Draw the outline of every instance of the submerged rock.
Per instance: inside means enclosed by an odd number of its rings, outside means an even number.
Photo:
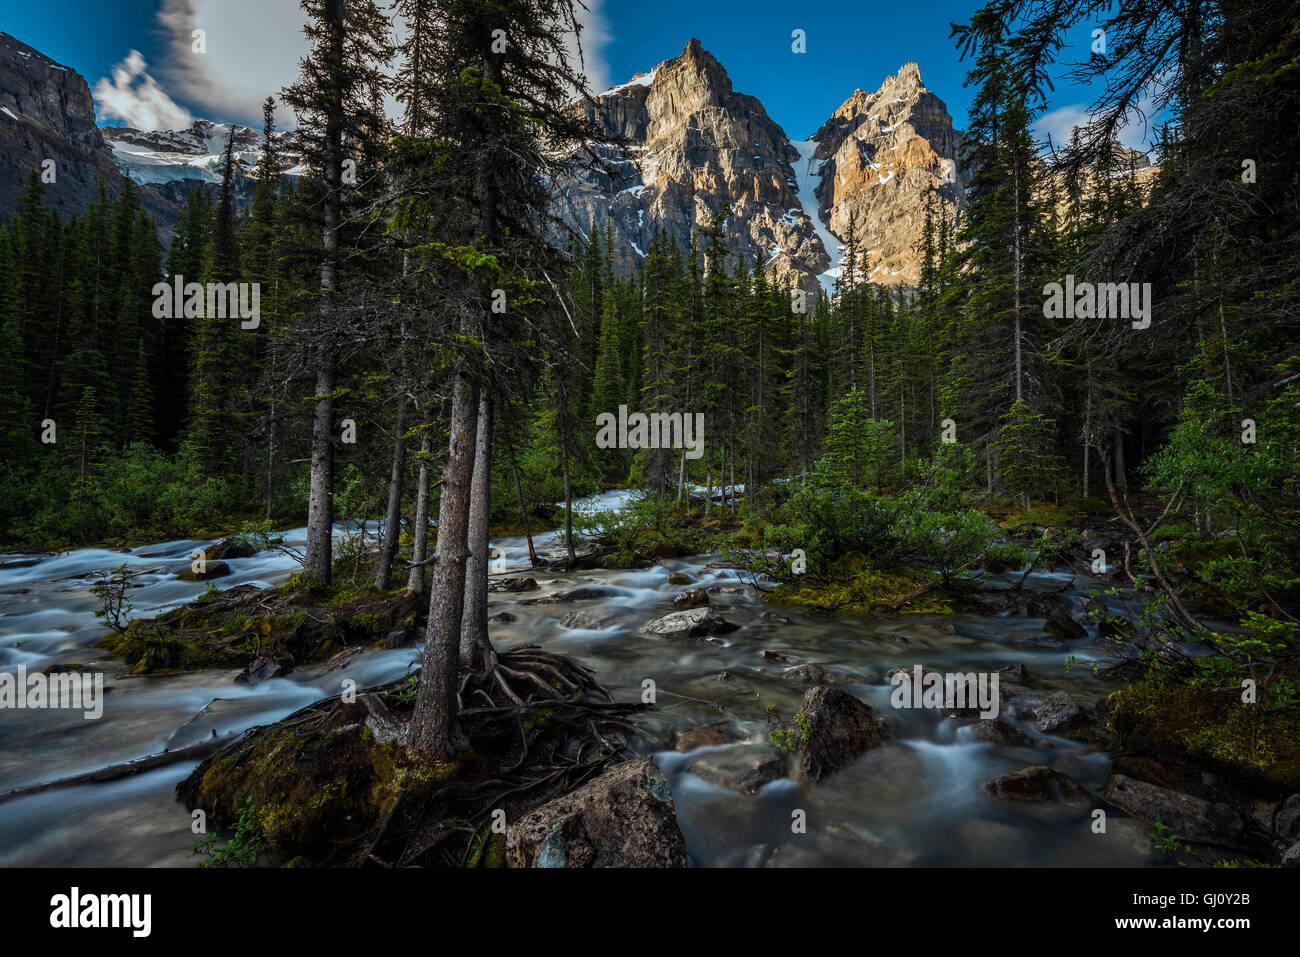
[[[843,691],[817,685],[806,692],[794,717],[794,746],[798,756],[798,769],[801,776],[818,781],[849,764],[866,751],[884,742],[888,736],[882,721],[869,706]]]
[[[692,758],[685,766],[685,770],[715,785],[746,795],[754,795],[767,784],[784,777],[788,771],[785,756],[768,746],[741,746],[703,753]]]
[[[686,867],[687,861],[685,841],[676,820],[675,809],[667,779],[650,757],[615,765],[575,792],[557,798],[528,813],[509,827],[506,834],[506,862],[508,867]]]
[[[679,733],[675,747],[678,752],[686,753],[699,748],[730,744],[744,739],[747,735],[743,730],[727,722],[719,722]]]
[[[601,630],[623,625],[627,623],[628,613],[625,609],[611,608],[590,607],[572,612],[561,620],[561,625],[566,628],[577,630]]]
[[[520,604],[549,604],[602,599],[612,597],[615,593],[612,589],[599,586],[584,586],[570,591],[543,597],[525,600]]]
[[[697,608],[672,613],[647,624],[640,629],[642,634],[670,638],[694,638],[734,631],[738,627],[708,608]]]

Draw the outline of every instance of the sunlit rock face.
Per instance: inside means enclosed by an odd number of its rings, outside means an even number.
[[[723,66],[693,39],[682,54],[599,95],[584,108],[624,145],[603,151],[606,169],[584,169],[556,183],[557,206],[566,223],[582,233],[611,226],[616,266],[627,271],[645,257],[660,224],[685,248],[693,229],[708,224],[715,212],[728,204],[733,212],[726,224],[728,247],[752,268],[757,263],[776,281],[789,280],[807,289],[832,288],[851,213],[872,280],[886,284],[914,283],[919,277],[919,250],[927,203],[932,193],[936,212],[953,220],[963,197],[957,162],[960,139],[941,100],[924,87],[916,64],[907,64],[874,93],[855,92],[808,141],[791,140],[756,98],[734,91]]]

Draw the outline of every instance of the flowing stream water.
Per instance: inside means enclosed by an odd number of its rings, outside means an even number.
[[[1146,827],[1112,815],[1103,834],[1094,833],[1089,806],[1012,805],[992,798],[980,786],[998,774],[1043,764],[1062,770],[1095,792],[1105,783],[1110,757],[1084,744],[1039,734],[1028,720],[1011,721],[1039,741],[1036,747],[1006,747],[972,741],[970,722],[942,718],[938,711],[893,709],[886,672],[918,664],[939,672],[988,672],[1022,662],[1038,696],[1064,689],[1085,705],[1116,687],[1094,677],[1086,662],[1103,654],[1092,625],[1087,639],[1065,642],[1044,634],[1042,619],[1021,617],[813,615],[767,603],[732,570],[706,567],[716,555],[663,562],[649,569],[560,572],[532,568],[521,536],[493,542],[510,576],[535,577],[538,590],[490,595],[492,616],[505,612],[514,620],[492,622],[491,639],[503,649],[533,642],[580,660],[622,700],[640,700],[645,680],[655,681],[658,709],[639,718],[647,737],[638,748],[654,755],[668,776],[692,863],[699,866],[1132,865],[1153,864]],[[104,674],[107,693],[99,720],[68,710],[0,710],[0,792],[62,778],[279,719],[311,702],[338,693],[345,677],[364,687],[401,677],[419,657],[419,648],[368,649],[340,671],[313,664],[253,686],[234,683],[235,671],[152,677],[125,677],[125,664],[92,646],[104,633],[90,587],[124,562],[142,573],[130,595],[136,615],[151,615],[194,599],[207,585],[177,579],[202,541],[186,540],[122,550],[81,549],[54,556],[0,555],[0,670],[37,672],[55,663],[78,663]],[[114,782],[53,789],[0,803],[0,866],[185,866],[195,864],[190,817],[172,789],[198,762],[189,760]],[[765,650],[850,675],[844,688],[890,720],[894,738],[815,786],[781,778],[748,795],[711,782],[780,754],[768,743],[765,703],[790,719],[807,685],[787,679]],[[710,589],[711,606],[739,629],[703,640],[674,641],[637,634],[640,626],[671,611],[672,596],[696,586]],[[231,570],[216,586],[273,585],[298,567],[281,552],[227,560]],[[734,743],[679,753],[673,748],[679,732],[721,721],[734,722],[746,737]],[[605,597],[581,602],[524,603],[587,584],[606,588]],[[1109,582],[1078,579],[1063,594],[1078,613],[1085,601]],[[567,629],[561,619],[577,609],[598,609],[600,628]],[[1058,589],[1070,576],[1046,572],[1029,576],[1027,589]],[[628,493],[608,492],[582,503],[586,510],[617,509]],[[559,553],[557,534],[535,535],[538,551]],[[289,544],[305,541],[305,528],[285,533]],[[668,583],[675,572],[694,579],[687,587]],[[799,810],[807,820],[804,834],[791,826]],[[1067,670],[1070,654],[1086,664]],[[1019,688],[1003,682],[1004,697]]]

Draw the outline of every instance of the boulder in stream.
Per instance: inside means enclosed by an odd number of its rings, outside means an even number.
[[[510,593],[537,590],[539,586],[536,580],[530,577],[509,577],[488,582],[488,592],[506,592]]]
[[[1044,631],[1051,635],[1065,639],[1080,639],[1088,637],[1087,630],[1081,625],[1063,608],[1058,607],[1051,609],[1045,617]]]
[[[1066,803],[1084,801],[1090,797],[1089,792],[1067,775],[1046,766],[1034,766],[999,776],[983,784],[985,791],[1002,800],[1038,803]]]
[[[257,550],[251,543],[239,538],[226,538],[203,548],[207,561],[247,558],[256,554]]]
[[[262,656],[255,659],[241,672],[234,679],[236,683],[243,683],[254,685],[269,679],[283,676],[292,670],[292,666],[286,664],[275,658],[267,656]]]
[[[649,757],[617,764],[577,790],[553,800],[532,811],[512,824],[506,832],[506,866],[519,868],[536,867],[686,867],[687,861],[685,841],[677,822],[669,783],[662,772]]]
[[[1066,691],[1058,691],[1048,697],[1035,713],[1035,726],[1043,733],[1067,736],[1087,728],[1091,722],[1091,717],[1087,710],[1079,706]]]
[[[816,781],[846,766],[866,751],[883,743],[888,736],[883,719],[877,716],[870,707],[844,691],[819,685],[810,689],[805,693],[793,720],[795,749],[798,755],[798,770],[801,776]]]
[[[671,600],[671,606],[678,608],[695,608],[708,606],[710,602],[708,593],[702,588],[698,587],[681,592]]]
[[[672,613],[642,626],[641,633],[647,635],[671,638],[696,638],[733,631],[738,627],[708,608],[697,608]]]
[[[231,573],[231,568],[225,561],[209,561],[205,563],[204,571],[195,573],[190,565],[185,566],[184,570],[177,574],[177,579],[185,581],[205,581],[227,576]]]
[[[1000,718],[991,720],[976,722],[972,727],[971,737],[977,742],[1003,746],[1053,748],[1050,743],[1029,735]]]

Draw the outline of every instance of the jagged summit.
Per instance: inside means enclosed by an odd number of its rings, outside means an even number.
[[[942,101],[924,86],[919,65],[906,62],[874,92],[856,90],[808,140],[792,141],[756,98],[735,91],[724,66],[693,37],[680,54],[598,95],[590,111],[629,146],[610,158],[614,174],[587,170],[556,186],[562,216],[581,233],[610,224],[615,240],[614,259],[629,269],[645,255],[657,224],[663,224],[682,244],[725,203],[734,211],[728,226],[732,251],[779,281],[790,278],[809,289],[830,288],[837,274],[841,242],[853,213],[873,280],[886,284],[913,283],[919,279],[917,252],[927,195],[935,191],[945,212],[952,217],[963,200],[955,162],[961,141]]]

